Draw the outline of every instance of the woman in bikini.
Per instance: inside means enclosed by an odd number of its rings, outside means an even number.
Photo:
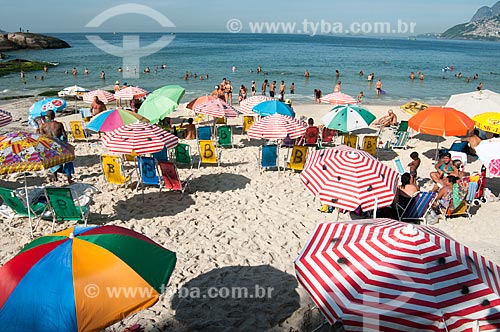
[[[398,188],[396,193],[395,202],[400,206],[404,208],[407,206],[411,199],[415,194],[419,192],[419,187],[416,185],[411,183],[411,177],[409,173],[404,173],[401,177],[401,184]]]
[[[438,190],[440,187],[444,186],[444,182],[445,176],[459,173],[458,171],[451,161],[451,154],[446,152],[441,159],[435,166],[436,171],[430,173],[430,177],[436,184],[433,190],[434,191]]]

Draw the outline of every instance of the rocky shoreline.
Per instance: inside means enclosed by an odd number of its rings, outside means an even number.
[[[58,38],[39,34],[20,32],[13,33],[6,33],[0,34],[0,52],[12,51],[16,50],[25,49],[48,49],[67,48],[71,47],[68,43]]]

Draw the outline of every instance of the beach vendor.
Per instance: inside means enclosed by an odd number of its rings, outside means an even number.
[[[40,126],[40,133],[47,136],[59,139],[63,141],[67,141],[67,134],[62,123],[55,121],[55,114],[53,110],[48,110],[46,116],[46,122]],[[64,164],[55,166],[50,168],[49,171],[52,175],[54,181],[57,181],[57,172],[64,172],[67,177],[68,184],[73,184],[72,176],[74,172],[74,167],[73,162],[69,162]]]

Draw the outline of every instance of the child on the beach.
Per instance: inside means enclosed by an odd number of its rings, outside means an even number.
[[[410,176],[411,177],[410,182],[412,184],[416,184],[417,172],[417,170],[420,165],[421,161],[417,152],[413,152],[410,154],[410,158],[413,160],[408,164]]]

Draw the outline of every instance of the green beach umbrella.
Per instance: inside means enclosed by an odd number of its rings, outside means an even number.
[[[351,132],[355,130],[360,129],[367,128],[376,118],[372,113],[362,107],[348,104],[349,105],[340,105],[332,108],[330,112],[321,118],[321,120],[327,128],[332,129],[343,132]]]
[[[185,92],[184,88],[178,85],[167,85],[152,92],[146,99],[139,109],[138,114],[143,116],[149,119],[151,123],[156,123],[166,117],[178,107],[179,103]]]

